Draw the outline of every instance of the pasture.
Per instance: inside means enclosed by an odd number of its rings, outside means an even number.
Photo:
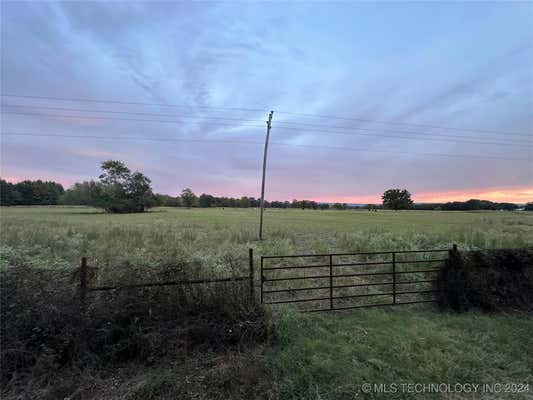
[[[45,267],[66,267],[78,265],[80,257],[86,256],[100,267],[107,268],[127,263],[139,267],[148,267],[196,260],[207,271],[223,274],[225,265],[246,269],[247,248],[253,247],[256,255],[327,252],[332,251],[366,251],[447,248],[456,242],[460,249],[476,249],[533,246],[533,214],[525,212],[491,212],[387,211],[371,212],[360,210],[356,211],[273,209],[267,209],[265,215],[265,241],[257,241],[258,221],[258,209],[210,209],[160,208],[141,214],[110,215],[88,207],[42,207],[1,207],[0,214],[2,229],[1,266],[23,264]]]
[[[301,314],[279,306],[271,315],[272,339],[269,343],[222,356],[204,353],[193,358],[124,368],[105,372],[88,380],[63,371],[59,375],[63,380],[67,374],[69,381],[60,393],[63,398],[82,387],[83,398],[158,399],[163,398],[243,398],[318,399],[389,398],[414,398],[407,393],[361,393],[361,383],[372,383],[529,383],[529,392],[506,397],[529,398],[533,389],[533,366],[531,334],[533,322],[530,316],[486,315],[471,312],[459,315],[434,312],[424,306],[372,309],[336,314]],[[184,276],[188,267],[201,276],[222,276],[247,273],[247,248],[254,248],[255,255],[392,250],[418,250],[450,247],[455,242],[462,250],[513,247],[533,247],[533,213],[511,212],[358,211],[267,209],[265,217],[265,241],[257,241],[258,209],[212,209],[158,208],[143,214],[109,215],[90,207],[4,207],[0,209],[1,231],[0,265],[2,269],[18,266],[60,270],[76,268],[82,255],[88,257],[90,264],[98,266],[100,276],[109,277],[131,275],[141,280],[162,268],[179,265]],[[484,398],[480,393],[471,395],[438,393],[417,398]],[[58,398],[58,393],[40,390],[44,398]]]

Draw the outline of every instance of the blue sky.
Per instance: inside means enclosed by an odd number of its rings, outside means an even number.
[[[271,199],[309,198],[318,200],[375,201],[388,187],[407,187],[419,201],[469,196],[518,201],[533,199],[533,3],[487,3],[435,2],[415,3],[227,2],[223,3],[133,2],[2,2],[1,25],[2,154],[1,175],[12,180],[27,178],[55,179],[67,184],[97,177],[100,160],[118,158],[151,177],[155,191],[177,194],[185,187],[220,195],[259,196],[262,149],[267,111],[274,110],[266,196]],[[5,94],[131,102],[143,104],[104,103],[12,97]],[[318,118],[307,115],[339,116],[347,119]],[[470,130],[427,128],[419,124]],[[133,135],[156,140],[132,140]]]

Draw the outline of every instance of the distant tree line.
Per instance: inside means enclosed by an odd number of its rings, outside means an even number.
[[[8,206],[13,205],[55,205],[60,203],[61,198],[65,191],[62,185],[57,182],[37,180],[36,181],[26,180],[16,183],[10,183],[3,179],[0,179],[0,204]]]
[[[499,210],[512,211],[520,208],[517,204],[505,202],[493,202],[486,200],[471,199],[463,202],[458,201],[443,203],[422,203],[414,204],[412,208],[416,210],[433,210],[456,211],[492,210]],[[528,206],[526,203],[525,210],[528,210]],[[527,204],[533,204],[532,202]]]
[[[519,208],[519,206],[513,203],[509,203],[505,202],[501,203],[488,201],[488,200],[471,199],[464,202],[449,202],[442,204],[440,208],[443,210],[454,211],[486,210],[507,210],[511,211]]]
[[[53,181],[27,180],[13,184],[0,178],[0,205],[81,205],[97,207],[113,213],[142,212],[154,206],[201,208],[217,207],[240,208],[256,208],[260,206],[260,199],[244,196],[239,198],[214,196],[204,193],[198,196],[189,188],[183,189],[180,196],[174,196],[152,193],[151,180],[139,172],[132,172],[120,161],[109,160],[101,163],[102,173],[97,181],[92,180],[73,184],[72,188],[65,191],[62,185]],[[488,210],[515,210],[520,207],[513,203],[473,199],[464,202],[430,203],[413,203],[410,193],[404,189],[388,189],[382,196],[383,203],[358,206],[342,203],[325,203],[308,200],[276,201],[265,201],[265,208],[326,210],[330,209],[340,210],[353,209],[367,209],[372,212],[381,209],[399,210],[403,209],[459,211]],[[529,202],[523,208],[527,211],[533,211],[533,202]]]
[[[245,196],[238,198],[220,196],[214,196],[210,194],[203,193],[198,196],[188,187],[182,191],[181,196],[172,196],[160,194],[155,194],[155,205],[160,206],[174,206],[191,208],[192,207],[206,208],[213,207],[244,208],[256,208],[260,206],[260,199]],[[328,203],[320,203],[309,200],[296,200],[288,201],[265,201],[265,207],[270,208],[316,209],[327,209],[331,208],[338,209],[347,209],[349,206],[345,203],[336,203],[331,205]]]

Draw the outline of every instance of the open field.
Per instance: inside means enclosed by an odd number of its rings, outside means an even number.
[[[265,241],[257,242],[258,209],[204,209],[160,208],[144,214],[110,215],[86,207],[4,207],[0,210],[2,229],[1,265],[28,263],[37,266],[73,266],[78,264],[81,256],[86,256],[102,268],[126,263],[137,266],[153,266],[171,263],[196,261],[209,271],[223,272],[227,265],[246,268],[247,248],[253,247],[257,255],[297,253],[301,252],[360,251],[447,248],[456,242],[461,249],[473,249],[533,246],[533,213],[521,212],[481,212],[381,211],[376,213],[365,211],[328,211],[267,209],[265,219]]]
[[[529,383],[529,391],[513,397],[527,399],[533,395],[532,318],[528,316],[482,315],[473,312],[460,315],[438,313],[427,307],[411,307],[333,314],[300,314],[281,308],[272,316],[273,334],[270,343],[226,353],[196,353],[178,362],[173,355],[148,365],[128,364],[115,371],[94,371],[91,377],[56,371],[58,379],[68,378],[68,382],[58,393],[51,382],[46,390],[36,384],[43,399],[68,397],[77,389],[79,398],[161,399],[166,398],[263,398],[295,399],[414,398],[409,393],[362,394],[359,386],[364,383]],[[462,249],[533,247],[533,213],[518,212],[334,211],[290,210],[266,210],[266,241],[257,241],[258,209],[202,209],[160,208],[144,214],[110,215],[85,207],[1,207],[1,267],[24,266],[58,270],[76,268],[81,256],[88,256],[90,264],[100,267],[99,276],[112,278],[117,270],[141,280],[168,265],[192,269],[201,275],[241,274],[247,272],[247,249],[253,247],[256,255],[327,252],[448,248],[455,242]],[[451,394],[422,395],[415,398],[492,398],[478,395]],[[10,391],[7,398],[18,398]]]

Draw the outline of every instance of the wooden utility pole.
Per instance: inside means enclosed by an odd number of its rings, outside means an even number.
[[[259,236],[259,240],[262,240],[263,236],[262,234],[263,230],[263,224],[264,202],[265,179],[266,173],[266,167],[267,157],[269,138],[272,120],[273,114],[274,111],[270,111],[267,123],[266,139],[265,141],[264,154],[262,176],[261,196],[260,203],[260,217]]]

